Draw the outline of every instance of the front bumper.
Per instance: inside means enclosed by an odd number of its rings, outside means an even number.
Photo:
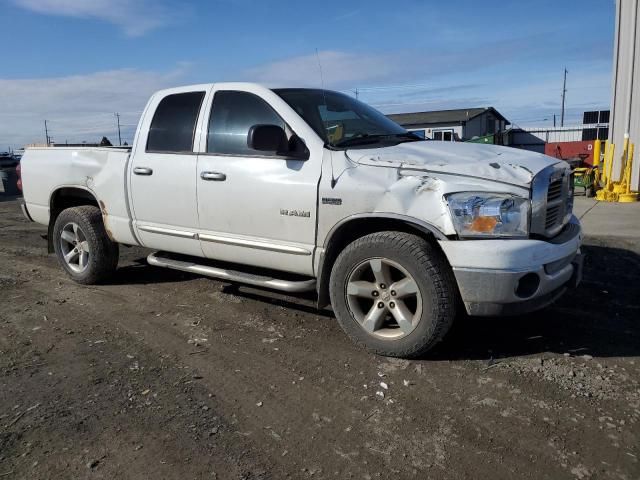
[[[480,240],[444,241],[440,243],[453,269],[460,293],[468,314],[476,316],[515,315],[540,309],[555,301],[570,287],[575,287],[581,281],[583,257],[580,251],[582,236],[578,220],[574,216],[565,232],[552,241],[534,240]]]

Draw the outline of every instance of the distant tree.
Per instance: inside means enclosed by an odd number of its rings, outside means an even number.
[[[106,136],[103,136],[101,141],[100,142],[100,146],[112,146],[112,144]]]
[[[123,146],[128,146],[128,143],[125,141],[123,144]]]

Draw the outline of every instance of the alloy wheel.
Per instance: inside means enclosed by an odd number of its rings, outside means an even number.
[[[416,327],[422,315],[422,298],[416,281],[408,271],[398,263],[383,257],[366,259],[358,264],[351,272],[348,278],[345,292],[348,306],[353,316],[363,329],[370,334],[383,339],[399,339],[411,333]]]
[[[71,222],[63,227],[60,237],[60,246],[63,258],[67,266],[73,271],[77,273],[82,273],[89,267],[90,247],[85,234],[77,223]]]

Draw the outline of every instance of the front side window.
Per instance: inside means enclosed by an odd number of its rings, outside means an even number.
[[[199,112],[205,92],[189,92],[169,95],[161,100],[156,109],[150,128],[147,143],[147,151],[156,152],[177,153],[192,152],[196,124]]]
[[[232,91],[220,91],[215,94],[209,123],[207,147],[207,153],[252,156],[266,156],[265,152],[259,152],[250,148],[247,143],[247,139],[250,128],[255,125],[277,125],[285,130],[285,123],[277,113],[261,98],[248,92]]]
[[[346,148],[380,146],[387,146],[406,141],[415,141],[424,140],[400,126],[375,109],[347,95],[333,91],[313,89],[275,89],[274,92],[278,95],[301,116],[328,145],[335,148]]]

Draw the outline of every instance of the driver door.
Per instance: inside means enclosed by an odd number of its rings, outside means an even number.
[[[247,143],[249,129],[255,125],[277,125],[292,133],[280,114],[256,92],[232,90],[219,90],[214,92],[212,105],[204,139],[203,151],[198,157],[197,191],[201,249],[208,258],[308,274],[313,274],[313,257],[315,242],[317,188],[320,175],[321,157],[312,155],[307,161],[250,149]]]

